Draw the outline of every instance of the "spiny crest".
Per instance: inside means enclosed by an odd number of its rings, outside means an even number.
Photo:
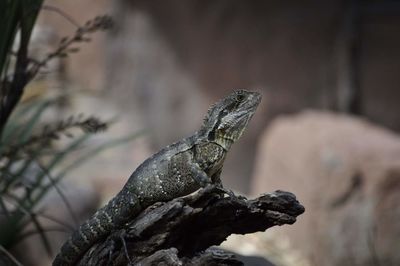
[[[203,118],[203,123],[206,124],[211,116],[212,109],[213,110],[215,107],[216,103],[213,104],[208,108],[206,116]]]

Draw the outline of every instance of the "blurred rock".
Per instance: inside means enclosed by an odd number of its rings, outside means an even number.
[[[106,81],[107,93],[127,112],[140,114],[144,125],[149,129],[151,144],[155,151],[197,130],[208,106],[234,89],[245,88],[261,91],[264,95],[274,99],[268,103],[268,108],[259,108],[250,128],[239,142],[235,144],[227,159],[222,177],[225,185],[241,192],[247,193],[253,164],[255,143],[260,131],[275,113],[297,110],[304,106],[317,106],[314,100],[320,96],[320,87],[325,87],[324,78],[319,78],[321,72],[325,72],[326,42],[331,42],[330,31],[323,25],[331,24],[336,9],[335,4],[327,3],[308,6],[318,11],[302,15],[305,5],[296,3],[292,5],[266,2],[249,3],[241,1],[167,1],[131,1],[122,0],[113,2],[116,27],[110,33],[108,41]],[[315,98],[298,96],[317,94]],[[265,96],[262,105],[268,101]],[[290,45],[296,43],[295,48]]]
[[[239,261],[243,262],[244,265],[249,266],[276,266],[270,262],[266,259],[262,257],[258,256],[246,256],[238,254],[235,254],[236,258],[238,258]]]
[[[116,30],[112,32],[112,39],[109,46],[110,54],[109,61],[110,67],[107,74],[107,85],[110,89],[107,94],[126,112],[139,114],[143,125],[149,130],[155,150],[190,134],[197,129],[202,120],[204,110],[208,105],[196,82],[186,71],[177,60],[170,48],[156,27],[154,22],[149,16],[142,12],[125,6],[119,6],[116,10],[115,22],[118,26]]]
[[[46,5],[57,8],[80,24],[96,15],[107,13],[112,14],[115,19],[115,28],[106,34],[94,34],[92,42],[80,46],[81,51],[67,59],[63,68],[65,86],[99,92],[115,101],[121,112],[137,115],[149,130],[149,142],[154,151],[196,130],[207,106],[234,88],[244,88],[260,89],[265,96],[270,98],[265,108],[260,108],[257,114],[260,118],[234,147],[237,152],[228,157],[223,176],[227,185],[243,192],[248,192],[254,154],[254,146],[261,130],[277,114],[300,111],[304,108],[333,108],[336,104],[340,82],[337,80],[338,70],[347,71],[337,65],[337,45],[344,37],[339,34],[346,19],[345,12],[351,2],[336,1],[258,1],[254,2],[218,0],[170,1],[88,0],[78,4],[72,1],[47,0]],[[366,11],[357,27],[362,34],[362,43],[356,52],[359,54],[359,80],[362,91],[361,103],[364,115],[389,127],[399,130],[399,75],[392,69],[398,69],[400,60],[398,31],[400,20],[382,10],[391,10],[389,2],[380,4],[359,2],[359,9]],[[51,28],[60,38],[71,33],[77,28],[58,13],[47,9],[40,13],[39,24]]]
[[[271,229],[268,229],[268,233],[260,232],[243,235],[230,235],[221,245],[221,247],[235,253],[240,256],[240,260],[244,262],[246,266],[255,265],[261,265],[268,266],[266,265],[287,266],[310,266],[308,260],[298,251],[292,248],[289,244],[288,238],[280,236],[276,238],[275,233],[270,233]]]
[[[313,265],[400,265],[400,205],[400,138],[393,133],[361,119],[328,113],[308,112],[276,119],[261,138],[252,187],[253,194],[281,189],[293,192],[305,206],[306,212],[293,227],[276,229],[278,234],[290,238],[293,246],[307,255]]]

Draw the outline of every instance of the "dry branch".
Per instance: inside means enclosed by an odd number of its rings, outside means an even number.
[[[208,247],[218,245],[226,239],[230,234],[245,234],[265,230],[276,225],[292,224],[296,221],[296,217],[304,212],[304,208],[292,193],[280,191],[264,194],[253,200],[248,200],[243,197],[238,198],[233,195],[226,197],[216,192],[215,188],[210,186],[186,197],[180,198],[164,203],[158,203],[148,208],[123,228],[114,232],[106,239],[94,245],[81,260],[79,265],[128,265],[130,259],[133,265],[160,265],[160,261],[164,265],[243,265],[234,256],[224,251]]]

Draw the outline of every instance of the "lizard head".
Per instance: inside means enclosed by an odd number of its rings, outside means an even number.
[[[227,150],[232,144],[240,138],[243,133],[261,100],[261,95],[256,92],[251,92],[243,90],[238,90],[219,101],[210,108],[204,120],[201,132],[204,137],[209,141],[212,141],[217,143]]]

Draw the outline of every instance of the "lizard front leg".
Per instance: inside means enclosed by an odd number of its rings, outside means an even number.
[[[245,197],[238,195],[240,196],[236,196],[232,190],[224,188],[220,177],[221,175],[222,169],[221,167],[211,178],[213,183],[218,191],[223,194],[227,194],[229,196],[234,200],[239,201],[242,199],[246,199]]]
[[[193,178],[201,187],[205,187],[213,183],[212,180],[207,174],[197,163],[193,163],[191,166],[191,173]]]
[[[223,186],[220,178],[221,170],[217,172],[211,177],[209,177],[205,171],[201,169],[201,168],[197,163],[193,163],[191,167],[191,170],[193,178],[200,186],[204,188],[209,185],[212,185],[217,192],[223,194],[227,194],[232,197],[235,197],[234,193],[230,190],[225,189]]]

